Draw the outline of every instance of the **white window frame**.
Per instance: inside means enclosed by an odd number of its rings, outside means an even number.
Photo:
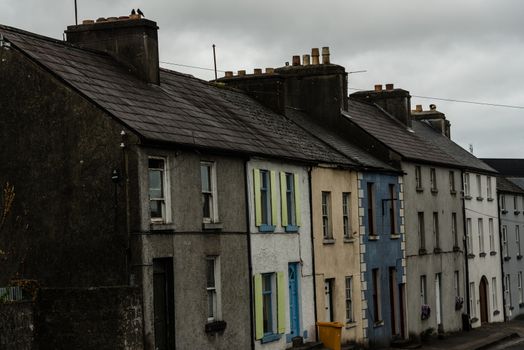
[[[464,176],[464,196],[469,197],[470,197],[470,175],[469,173],[465,173]]]
[[[488,223],[489,237],[490,247],[490,251],[495,251],[495,245],[494,226],[494,222],[493,218],[489,218]]]
[[[481,175],[476,175],[477,189],[477,196],[479,199],[482,198],[482,179]]]
[[[500,209],[504,212],[506,212],[506,205],[505,196],[506,195],[502,194],[500,196]]]
[[[506,225],[502,225],[502,241],[503,253],[503,257],[507,257],[509,256],[508,247],[507,231],[507,227]]]
[[[342,194],[342,198],[343,230],[344,238],[348,239],[351,238],[351,232],[350,211],[351,196],[350,192],[343,192]]]
[[[472,228],[472,222],[471,218],[467,218],[466,221],[466,231],[467,243],[468,245],[467,250],[468,254],[473,254],[473,247]]]
[[[487,199],[491,200],[492,198],[493,200],[492,191],[492,184],[491,177],[489,176],[487,176]]]
[[[170,182],[169,161],[169,157],[153,156],[148,156],[148,169],[147,175],[148,183],[147,191],[148,199],[148,211],[151,223],[155,224],[170,223],[171,221],[171,191]],[[156,198],[151,198],[150,196],[149,173],[151,169],[158,170],[162,170],[162,176],[163,196]],[[161,208],[162,216],[159,218],[155,218],[151,217],[151,210],[150,206],[151,201],[161,201]],[[164,165],[163,169],[159,168],[151,168],[149,165],[150,160],[162,160]]]
[[[485,252],[484,247],[485,249],[484,240],[484,235],[483,220],[482,218],[478,218],[478,227],[479,245],[479,253],[483,253]]]
[[[217,184],[216,167],[216,163],[212,161],[200,161],[200,169],[201,185],[202,183],[202,167],[206,167],[209,168],[209,172],[211,191],[205,191],[201,187],[202,199],[202,205],[204,202],[204,195],[207,194],[211,196],[210,205],[210,217],[203,217],[203,223],[219,223],[218,207]]]
[[[206,256],[206,288],[208,307],[208,311],[213,308],[213,316],[208,313],[207,318],[207,322],[212,322],[217,321],[222,319],[221,295],[220,264],[220,256]],[[213,265],[214,285],[210,285],[208,278],[207,272],[208,264],[210,261]],[[213,305],[210,307],[209,303],[211,299]],[[212,297],[210,300],[209,296],[211,292]]]
[[[346,276],[345,281],[345,300],[346,304],[345,307],[346,323],[353,323],[354,321],[352,293],[353,293],[353,277],[351,276]]]
[[[321,210],[322,218],[323,238],[329,240],[334,238],[333,235],[332,226],[331,221],[332,223],[331,212],[331,191],[321,191]]]

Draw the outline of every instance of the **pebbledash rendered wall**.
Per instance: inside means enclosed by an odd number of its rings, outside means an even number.
[[[464,300],[470,303],[470,316],[473,327],[479,327],[481,322],[499,322],[504,321],[502,286],[503,280],[501,269],[501,260],[497,197],[496,192],[496,180],[495,176],[490,176],[491,184],[491,196],[487,192],[487,176],[483,174],[470,173],[464,173],[465,178],[469,174],[469,194],[465,191],[464,196],[466,219],[466,234],[472,236],[466,241],[469,242],[467,264],[468,262],[470,300]],[[481,305],[487,305],[487,320],[481,320]],[[481,299],[481,281],[486,284],[486,300]],[[493,240],[490,239],[489,219],[493,219]],[[479,193],[476,176],[480,174],[481,184]],[[471,220],[471,232],[468,232],[468,219]],[[483,235],[483,247],[478,243]],[[483,228],[479,229],[480,222]]]
[[[466,312],[465,275],[465,261],[463,243],[464,233],[463,208],[461,194],[461,170],[407,162],[403,162],[402,167],[405,173],[403,187],[404,191],[407,274],[408,323],[409,337],[418,338],[422,332],[429,329],[446,332],[459,331],[462,325],[461,313]],[[426,278],[426,302],[431,311],[428,318],[422,319],[422,276]],[[424,212],[425,250],[421,250],[418,222],[418,212]],[[433,213],[438,213],[438,221],[440,240],[437,250],[433,229]],[[435,168],[437,186],[437,190],[432,192],[430,182],[430,168]],[[417,189],[415,171],[416,166],[421,166],[421,178],[422,186]],[[441,305],[440,314],[441,322],[439,327],[437,321],[437,294],[440,294]],[[456,213],[456,242],[453,237],[452,230],[452,213]],[[450,187],[450,171],[453,171],[455,182],[455,192]],[[458,272],[458,297],[455,293],[455,272]],[[437,291],[436,275],[440,273],[440,290]],[[463,305],[459,308],[457,304],[456,297],[463,298]]]
[[[288,263],[298,263],[299,269],[299,314],[300,332],[305,341],[315,340],[315,324],[312,252],[310,215],[308,167],[283,162],[260,159],[252,159],[248,162],[247,171],[247,184],[249,208],[252,272],[252,278],[259,274],[270,273],[283,273],[284,277],[285,293],[284,301],[285,307],[285,331],[269,342],[265,342],[261,339],[255,339],[255,349],[283,349],[291,346],[289,337],[290,329],[289,295],[288,288]],[[276,184],[274,184],[278,200],[273,203],[276,207],[277,218],[274,232],[259,232],[259,228],[255,224],[255,198],[253,176],[253,169],[262,169],[275,172]],[[300,197],[301,223],[297,233],[286,233],[281,224],[280,177],[281,172],[294,173],[298,178]],[[255,310],[254,320],[255,324],[253,328],[256,329],[256,323],[257,315]]]

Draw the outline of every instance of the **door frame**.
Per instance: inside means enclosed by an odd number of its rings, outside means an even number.
[[[301,334],[301,322],[300,297],[300,266],[298,262],[288,263],[288,288],[289,306],[290,342],[293,337],[300,336]],[[291,272],[294,274],[294,279],[291,279]],[[292,289],[295,288],[295,292],[293,295]],[[293,332],[296,331],[296,334]]]
[[[480,312],[480,316],[481,324],[489,322],[489,316],[488,293],[488,284],[487,279],[484,275],[482,277],[479,284],[479,294]]]

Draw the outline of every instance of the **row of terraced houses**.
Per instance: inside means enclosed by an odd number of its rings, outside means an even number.
[[[375,347],[416,338],[429,331],[444,333],[511,319],[523,311],[521,232],[524,228],[524,191],[519,185],[517,167],[499,159],[482,161],[452,141],[450,123],[435,106],[411,108],[410,93],[391,84],[349,94],[346,68],[330,62],[329,48],[316,49],[279,68],[255,69],[252,75],[242,70],[211,82],[159,67],[157,23],[137,16],[121,18],[103,18],[67,28],[65,42],[0,25],[0,184],[8,183],[16,193],[3,227],[0,245],[12,247],[4,257],[0,285],[7,286],[34,280],[40,292],[31,301],[4,303],[0,309],[19,307],[11,315],[28,315],[35,327],[11,327],[9,332],[29,332],[27,342],[41,348],[110,349],[282,349],[318,341],[317,322],[335,322],[341,326],[341,343]],[[15,350],[14,335],[0,339]]]

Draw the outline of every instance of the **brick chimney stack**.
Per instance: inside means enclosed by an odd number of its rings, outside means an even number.
[[[142,18],[138,15],[117,17],[99,18],[96,22],[92,20],[85,20],[82,24],[69,26],[65,32],[67,36],[67,41],[80,47],[93,49],[107,52],[114,57],[121,63],[125,64],[130,70],[140,78],[148,83],[159,84],[159,75],[158,28],[156,22]]]
[[[435,104],[429,104],[429,110],[425,111],[423,110],[422,105],[417,105],[415,110],[412,111],[412,118],[415,120],[425,121],[430,124],[433,128],[445,136],[450,138],[450,122],[446,118],[444,113],[438,111]]]

